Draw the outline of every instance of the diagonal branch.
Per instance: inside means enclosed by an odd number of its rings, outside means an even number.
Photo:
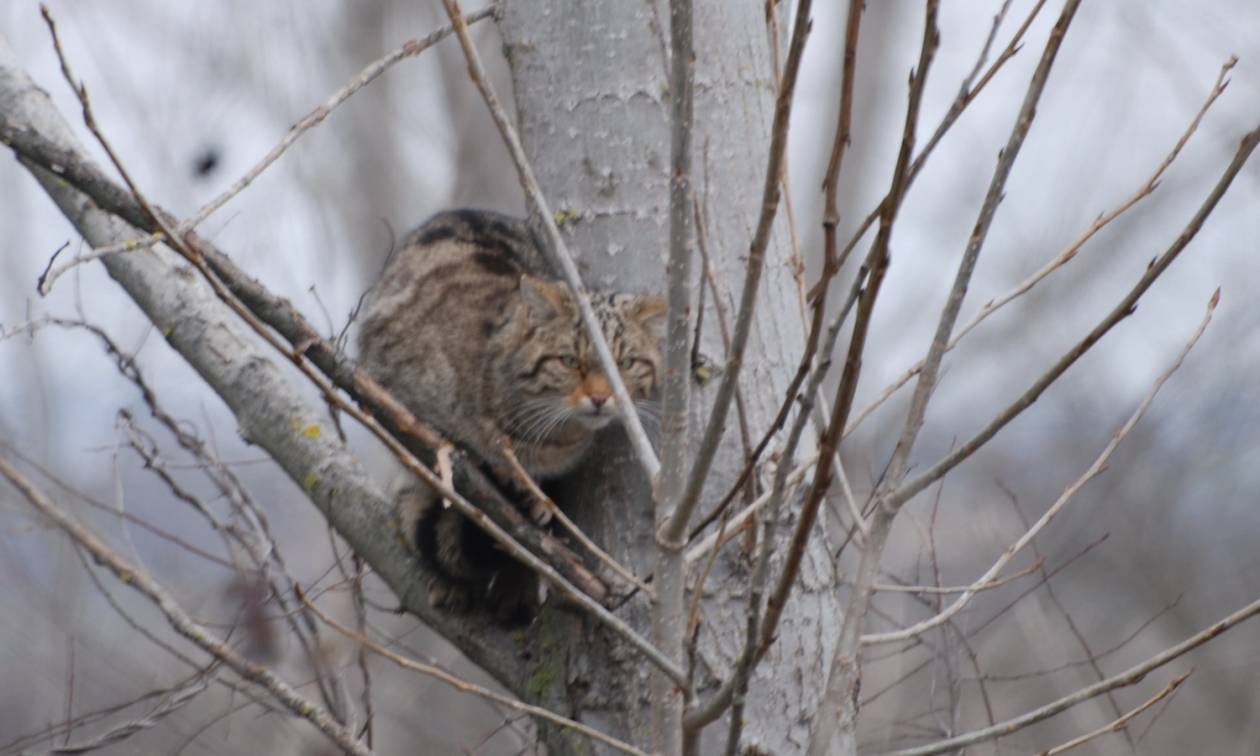
[[[1211,297],[1202,321],[1171,365],[1157,378],[1144,398],[1126,422],[1115,433],[1087,470],[1075,481],[1067,487],[1059,497],[1025,533],[1008,546],[996,561],[948,607],[932,617],[905,628],[894,631],[863,635],[860,643],[868,645],[908,640],[947,621],[963,609],[978,592],[994,583],[1005,566],[1037,536],[1063,509],[1087,483],[1104,472],[1112,455],[1146,413],[1164,384],[1180,367],[1208,326],[1219,301],[1220,293],[1219,288]]]
[[[101,261],[173,345],[229,406],[241,424],[242,435],[266,449],[353,547],[393,589],[405,608],[452,641],[506,685],[524,694],[525,665],[512,651],[512,644],[491,632],[465,633],[465,621],[435,609],[419,596],[416,564],[398,539],[380,537],[394,531],[389,506],[358,463],[318,419],[318,414],[298,399],[279,372],[201,286],[185,276],[174,275],[168,256],[158,251],[107,256]],[[8,47],[0,43],[0,138],[24,159],[36,177],[89,242],[99,246],[135,235],[109,212],[146,229],[154,224],[131,196],[108,179],[76,149],[73,138],[45,95],[19,70]],[[359,402],[371,407],[399,435],[432,449],[441,440],[329,344],[285,301],[272,296],[241,273],[210,245],[190,231],[183,240],[215,269],[235,274],[233,289],[293,345],[283,352],[301,368],[307,357]],[[612,627],[681,680],[684,673],[600,605],[587,604]],[[585,572],[580,560],[552,537],[534,541],[547,557]],[[541,535],[486,482],[513,522],[513,535],[523,540]],[[429,482],[454,501],[461,497],[435,479]],[[327,394],[351,414],[359,411],[333,392]],[[485,480],[468,465],[460,465],[469,481]],[[485,526],[487,518],[468,504],[473,520]],[[587,581],[584,587],[602,595],[602,583]],[[368,422],[397,451],[402,446]],[[428,471],[411,457],[418,475]],[[78,188],[91,193],[90,201]]]
[[[1189,677],[1192,672],[1185,672],[1172,680],[1159,692],[1128,712],[1118,717],[1107,725],[1068,741],[1044,752],[1039,756],[1055,756],[1077,747],[1099,736],[1118,731],[1128,732],[1128,723],[1150,707],[1174,694]]]
[[[1149,672],[1166,665],[1221,635],[1239,624],[1260,614],[1260,599],[1247,605],[1183,641],[1118,674],[1069,694],[1043,706],[1016,717],[989,727],[923,746],[893,752],[886,756],[929,756],[933,754],[952,752],[969,745],[1004,736],[1049,718],[1067,709],[1117,688],[1130,686],[1141,682]]]
[[[946,352],[953,350],[961,340],[990,315],[1029,291],[1044,279],[1076,257],[1083,246],[1101,230],[1138,203],[1155,192],[1164,173],[1176,159],[1193,134],[1212,105],[1225,90],[1229,82],[1227,75],[1237,62],[1237,57],[1231,56],[1222,67],[1215,83],[1208,96],[1186,129],[1149,178],[1131,195],[1115,207],[1099,216],[1074,240],[1063,250],[1007,293],[988,302],[953,336],[946,348]],[[921,360],[902,374],[891,384],[881,391],[880,395],[862,410],[846,429],[846,436],[852,433],[863,421],[920,372],[925,362]]]
[[[1169,248],[1152,261],[1132,289],[1102,321],[1080,342],[1065,354],[1019,398],[995,417],[987,426],[923,473],[900,486],[888,499],[889,506],[895,507],[905,502],[966,459],[1030,405],[1077,360],[1118,323],[1133,313],[1140,298],[1193,240],[1260,142],[1260,125],[1244,135],[1234,156],[1199,209]]]
[[[4,458],[0,456],[0,473],[43,515],[52,521],[99,563],[107,567],[117,578],[149,599],[166,616],[167,620],[176,631],[251,682],[264,689],[296,716],[309,721],[344,751],[359,756],[370,756],[372,751],[356,740],[352,733],[334,721],[326,710],[304,697],[267,668],[244,659],[222,640],[192,619],[165,589],[146,572],[128,562],[48,498]]]

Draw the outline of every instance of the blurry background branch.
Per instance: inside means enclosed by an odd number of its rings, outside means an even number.
[[[98,562],[109,568],[118,579],[143,594],[159,607],[173,627],[182,635],[248,680],[265,689],[295,715],[308,719],[344,751],[359,756],[370,756],[373,752],[358,742],[354,734],[333,719],[326,710],[303,697],[266,667],[251,663],[243,658],[221,639],[196,623],[164,589],[145,570],[123,559],[89,530],[73,520],[4,458],[0,456],[0,474],[16,487],[41,514],[51,520]]]

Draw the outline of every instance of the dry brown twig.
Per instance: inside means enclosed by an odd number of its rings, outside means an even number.
[[[477,696],[504,707],[540,718],[565,728],[573,730],[624,753],[647,756],[647,754],[631,745],[598,731],[574,720],[558,715],[546,709],[521,702],[510,696],[504,695],[465,680],[438,667],[411,659],[395,652],[373,641],[362,633],[346,626],[334,619],[314,603],[299,589],[297,594],[300,601],[320,618],[323,622],[368,650],[389,660],[399,666],[436,679],[460,691]]]

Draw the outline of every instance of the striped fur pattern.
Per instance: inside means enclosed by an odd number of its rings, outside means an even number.
[[[501,481],[511,480],[498,440],[506,436],[524,467],[539,481],[571,471],[588,451],[597,432],[618,416],[618,405],[588,338],[569,290],[552,276],[537,242],[523,221],[488,211],[458,210],[439,214],[411,233],[387,268],[364,315],[359,336],[361,365],[413,411],[474,455]],[[501,591],[530,590],[515,583],[533,578],[511,575],[508,563],[473,526],[436,504],[425,486],[411,483],[399,493],[400,516],[425,560],[447,580],[431,587],[435,604],[461,605],[488,587],[492,597]],[[589,296],[629,393],[650,418],[656,411],[650,400],[658,387],[662,368],[660,348],[666,306],[662,297],[598,291]],[[508,596],[491,598],[500,605]]]

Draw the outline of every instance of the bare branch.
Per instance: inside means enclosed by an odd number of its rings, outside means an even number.
[[[1057,255],[1007,293],[987,302],[968,323],[961,327],[948,344],[945,351],[952,351],[963,338],[989,316],[1007,304],[1025,294],[1045,278],[1074,259],[1083,246],[1102,229],[1158,188],[1159,180],[1197,129],[1207,111],[1228,85],[1227,75],[1237,62],[1237,58],[1232,56],[1223,66],[1209,95],[1175,145],[1144,184],[1132,195],[1114,208],[1095,219],[1086,230]],[[921,359],[881,392],[879,396],[861,411],[845,431],[846,436],[854,431],[863,421],[920,372],[924,364]]]
[[[1218,289],[1209,300],[1204,317],[1172,364],[1159,376],[1131,416],[1115,434],[1087,470],[1069,486],[1030,528],[1005,550],[989,569],[945,610],[930,618],[901,630],[863,635],[860,642],[865,645],[902,641],[915,637],[925,631],[939,625],[955,615],[982,589],[997,579],[1002,569],[1052,521],[1084,485],[1099,475],[1106,469],[1108,461],[1119,446],[1145,414],[1166,381],[1177,371],[1209,325],[1220,295]]]
[[[650,599],[655,599],[655,595],[651,587],[638,578],[634,573],[611,556],[587,536],[540,487],[520,462],[511,446],[510,442],[506,436],[500,439],[499,445],[514,474],[515,478],[534,498],[546,514],[547,519],[554,518],[585,548],[614,572],[643,593]],[[536,521],[543,518],[535,517]]]
[[[1020,397],[997,416],[982,430],[919,476],[907,482],[890,495],[887,506],[896,507],[908,500],[975,452],[1032,403],[1079,358],[1117,324],[1135,311],[1138,300],[1191,242],[1260,142],[1260,126],[1243,136],[1233,158],[1214,187],[1193,217],[1167,251],[1153,260],[1133,288],[1107,316],[1080,342],[1063,356]]]
[[[1135,684],[1142,681],[1148,673],[1173,661],[1260,613],[1260,599],[1247,605],[1196,634],[1156,655],[1112,677],[1081,689],[1032,711],[993,726],[923,746],[897,751],[887,756],[926,756],[953,751],[965,746],[1004,736],[1046,719],[1078,704],[1114,689]]]
[[[1075,748],[1099,736],[1114,732],[1121,731],[1127,732],[1128,723],[1134,718],[1158,702],[1172,695],[1193,672],[1186,672],[1176,677],[1171,681],[1159,692],[1135,708],[1108,724],[1091,732],[1043,752],[1040,756],[1052,756]]]
[[[96,561],[110,569],[118,579],[144,595],[160,609],[175,630],[245,678],[266,690],[296,716],[308,720],[344,751],[362,756],[368,756],[373,752],[356,740],[348,730],[334,721],[324,709],[301,695],[267,668],[243,659],[222,640],[191,619],[171,596],[147,573],[126,561],[90,531],[78,523],[49,499],[4,458],[0,456],[0,473],[43,515],[50,519],[78,545],[88,551]]]

